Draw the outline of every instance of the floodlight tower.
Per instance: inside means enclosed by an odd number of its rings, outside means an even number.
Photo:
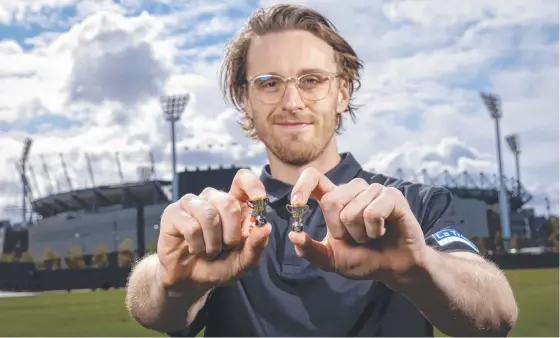
[[[28,182],[26,178],[26,166],[28,158],[32,143],[32,138],[26,138],[24,142],[24,146],[20,160],[21,175],[22,185],[22,225],[27,227],[27,219],[26,215],[27,211],[26,204],[27,206],[28,186]]]
[[[503,238],[505,248],[508,248],[510,236],[510,220],[508,200],[504,178],[501,147],[500,118],[502,117],[501,102],[500,98],[494,94],[481,92],[480,95],[482,100],[489,112],[495,123],[498,168],[499,174],[499,194],[500,214],[502,233],[502,240]]]
[[[519,142],[519,138],[518,134],[513,134],[506,136],[505,139],[510,149],[514,155],[515,157],[516,173],[517,189],[517,193],[519,197],[521,194],[521,188],[520,169],[520,165],[519,160],[521,151]]]
[[[187,105],[190,99],[190,93],[166,96],[160,97],[160,102],[165,118],[170,124],[171,129],[172,161],[172,176],[173,184],[172,191],[173,201],[177,201],[179,198],[178,179],[176,169],[176,148],[175,127],[175,123],[179,120]]]

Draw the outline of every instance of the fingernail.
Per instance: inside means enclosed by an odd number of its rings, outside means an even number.
[[[292,197],[291,202],[291,204],[296,205],[294,204],[301,203],[302,198],[300,194],[296,194]]]

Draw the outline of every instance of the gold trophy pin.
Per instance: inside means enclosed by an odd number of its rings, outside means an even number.
[[[255,226],[260,227],[264,226],[268,222],[264,215],[265,209],[269,202],[268,198],[263,198],[261,199],[251,200],[247,201],[247,205],[255,211],[251,217],[251,226]]]
[[[289,204],[285,206],[289,213],[290,212],[294,220],[292,224],[292,231],[296,232],[300,232],[303,231],[303,218],[305,215],[309,210],[309,206],[308,205],[304,205],[298,206]]]

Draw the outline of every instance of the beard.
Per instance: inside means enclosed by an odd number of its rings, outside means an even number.
[[[255,114],[254,123],[255,130],[257,135],[271,153],[282,162],[292,166],[304,166],[315,160],[323,154],[326,148],[332,140],[336,133],[337,115],[334,111],[333,114],[329,114],[323,121],[313,117],[307,117],[306,119],[299,117],[299,121],[313,122],[311,137],[307,137],[306,133],[294,133],[278,135],[279,132],[273,133],[272,122],[267,121],[266,118],[257,118],[261,114]],[[279,117],[275,120],[271,118],[271,121],[280,121],[285,118]]]

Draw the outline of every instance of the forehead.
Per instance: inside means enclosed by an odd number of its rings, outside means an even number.
[[[297,76],[302,70],[309,69],[320,69],[333,72],[336,71],[336,66],[334,50],[330,45],[314,35],[306,31],[298,30],[291,30],[274,33],[270,33],[263,36],[253,38],[247,56],[247,76],[250,77],[265,73],[276,73],[286,76]]]

